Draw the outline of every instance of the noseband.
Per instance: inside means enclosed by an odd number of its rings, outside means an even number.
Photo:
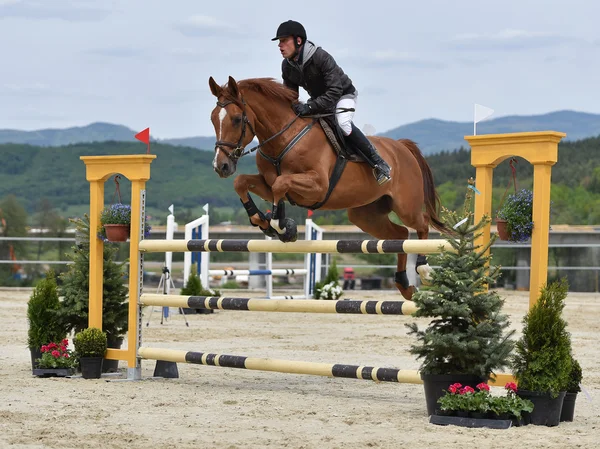
[[[257,135],[248,119],[246,112],[246,103],[242,97],[242,129],[240,138],[236,144],[230,142],[218,140],[215,144],[215,150],[220,149],[226,154],[228,158],[235,162],[245,154],[244,151],[243,141],[245,137],[246,129],[247,124],[254,136]],[[218,101],[216,104],[222,108],[225,108],[226,106],[235,102],[230,100],[222,103]],[[231,151],[227,151],[222,147],[227,147],[231,148]]]

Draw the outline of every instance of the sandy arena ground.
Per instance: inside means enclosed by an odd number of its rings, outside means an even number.
[[[429,425],[422,386],[241,370],[179,364],[180,379],[109,382],[106,378],[95,380],[56,378],[42,379],[31,375],[30,355],[26,345],[27,324],[26,305],[30,291],[0,290],[0,380],[1,384],[0,417],[0,448],[79,448],[86,447],[119,448],[251,448],[270,447],[301,448],[399,448],[479,448],[520,447],[535,448],[600,447],[600,294],[569,294],[565,314],[572,334],[575,353],[583,368],[585,387],[591,397],[580,394],[577,400],[575,421],[552,428],[532,426],[504,430],[474,429]],[[419,365],[406,350],[414,340],[406,335],[405,322],[412,321],[411,317],[268,313],[219,311],[209,315],[186,315],[191,327],[185,327],[183,316],[175,314],[162,326],[157,308],[148,327],[142,329],[145,345],[177,349],[297,360],[417,369]],[[529,297],[525,292],[502,292],[514,327],[520,330]],[[346,296],[361,299],[398,299],[393,292],[357,292]],[[143,376],[147,378],[153,375],[154,362],[143,362]]]

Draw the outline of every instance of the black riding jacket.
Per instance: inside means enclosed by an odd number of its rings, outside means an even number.
[[[307,102],[311,109],[312,113],[332,112],[340,99],[344,96],[356,96],[356,90],[351,80],[337,64],[332,56],[320,47],[315,47],[312,42],[306,41],[302,48],[298,61],[284,59],[282,63],[282,76],[284,84],[288,87],[297,91],[302,87],[308,92],[310,98]]]

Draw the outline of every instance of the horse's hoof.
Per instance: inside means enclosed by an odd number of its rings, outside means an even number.
[[[412,285],[407,288],[403,288],[397,283],[396,282],[396,286],[400,292],[404,299],[413,301],[412,300],[413,294],[417,292],[418,291],[416,287]]]
[[[283,234],[278,234],[279,240],[286,243],[289,242],[293,242],[297,241],[297,226],[294,220],[287,218],[283,218],[285,219],[279,220],[279,223],[284,226],[280,226],[282,230],[284,230]]]

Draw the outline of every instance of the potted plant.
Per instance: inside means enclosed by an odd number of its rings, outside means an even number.
[[[522,189],[513,194],[509,195],[504,203],[498,211],[496,220],[497,228],[500,239],[515,242],[523,242],[528,240],[531,236],[533,228],[532,214],[533,204],[533,194],[532,190]]]
[[[315,288],[315,299],[337,300],[343,295],[343,289],[339,285],[339,273],[335,258],[333,258],[329,268],[325,279],[321,282],[316,283]]]
[[[60,275],[61,282],[58,291],[61,300],[61,306],[57,313],[67,332],[77,333],[87,328],[89,320],[88,314],[89,308],[89,245],[90,229],[89,216],[86,214],[81,218],[70,219],[76,229],[76,243],[72,250],[67,256],[73,263],[69,265],[68,270]],[[121,347],[128,324],[128,290],[125,279],[126,267],[124,263],[115,262],[115,258],[119,248],[115,245],[103,245],[103,329],[106,333],[108,347],[117,349]],[[105,360],[103,364],[103,372],[114,372],[118,371],[119,360]]]
[[[74,340],[75,349],[80,362],[82,377],[86,379],[100,378],[102,371],[102,365],[107,346],[107,338],[106,333],[97,328],[92,327],[84,330],[76,334]]]
[[[131,221],[131,206],[120,203],[116,203],[102,210],[100,218],[100,223],[99,238],[111,242],[125,242],[129,238]],[[144,237],[148,237],[151,227],[148,222],[148,218],[146,217],[144,232]]]
[[[464,209],[459,213],[442,209],[445,224],[455,230],[455,235],[441,234],[453,247],[452,251],[444,251],[432,257],[431,261],[440,267],[432,272],[431,286],[416,292],[412,298],[419,309],[412,316],[432,318],[427,328],[421,331],[416,323],[405,324],[410,330],[408,335],[414,335],[419,342],[411,346],[410,353],[422,360],[420,371],[423,380],[428,414],[434,414],[438,399],[450,385],[458,382],[472,388],[483,382],[487,382],[494,371],[508,365],[513,344],[510,338],[515,331],[507,331],[510,324],[507,315],[500,313],[504,302],[495,291],[487,291],[487,285],[494,283],[500,274],[500,267],[488,265],[491,258],[484,253],[495,241],[494,235],[485,247],[475,246],[474,239],[490,219],[485,215],[478,224],[473,224],[472,200],[473,190],[469,188],[465,197]],[[470,188],[474,184],[472,178],[469,182]]]
[[[566,394],[564,399],[560,417],[560,421],[573,421],[574,417],[575,401],[576,403],[577,396],[581,389],[580,385],[582,380],[582,369],[578,361],[571,355],[571,367],[568,384],[566,388]]]
[[[191,296],[220,296],[220,292],[218,290],[206,289],[204,288],[200,279],[197,273],[197,264],[192,264],[190,274],[185,285],[180,291],[180,295]],[[181,308],[182,313],[187,314],[195,313],[200,314],[210,314],[215,312],[211,309],[199,309]]]
[[[469,417],[476,420],[494,420],[508,421],[515,425],[525,424],[522,419],[524,413],[530,413],[533,409],[533,403],[516,395],[517,386],[513,383],[505,383],[506,396],[491,396],[489,384],[483,383],[477,385],[475,390],[469,386],[463,386],[459,383],[451,384],[438,401],[439,409],[435,411],[437,416],[455,416],[461,418]],[[470,425],[474,423],[457,420],[436,420],[432,415],[432,422],[441,424]],[[486,425],[485,421],[480,422]]]
[[[538,425],[555,426],[559,424],[561,411],[572,368],[570,336],[566,329],[566,321],[561,317],[568,286],[565,278],[542,287],[539,299],[523,319],[523,329],[521,338],[517,341],[515,353],[512,360],[513,373],[518,382],[518,395],[531,400],[535,407],[531,415],[531,423]]]
[[[59,343],[52,342],[41,347],[41,357],[38,361],[38,368],[33,370],[33,375],[40,377],[64,377],[73,375],[78,362],[78,360],[68,348],[69,343],[68,339],[64,339]]]
[[[27,304],[27,317],[29,326],[28,331],[28,347],[31,353],[32,369],[38,368],[38,359],[42,358],[41,347],[55,341],[61,341],[66,337],[68,330],[58,318],[57,314],[60,307],[60,303],[57,288],[55,275],[53,270],[46,271],[46,277],[38,282]]]

